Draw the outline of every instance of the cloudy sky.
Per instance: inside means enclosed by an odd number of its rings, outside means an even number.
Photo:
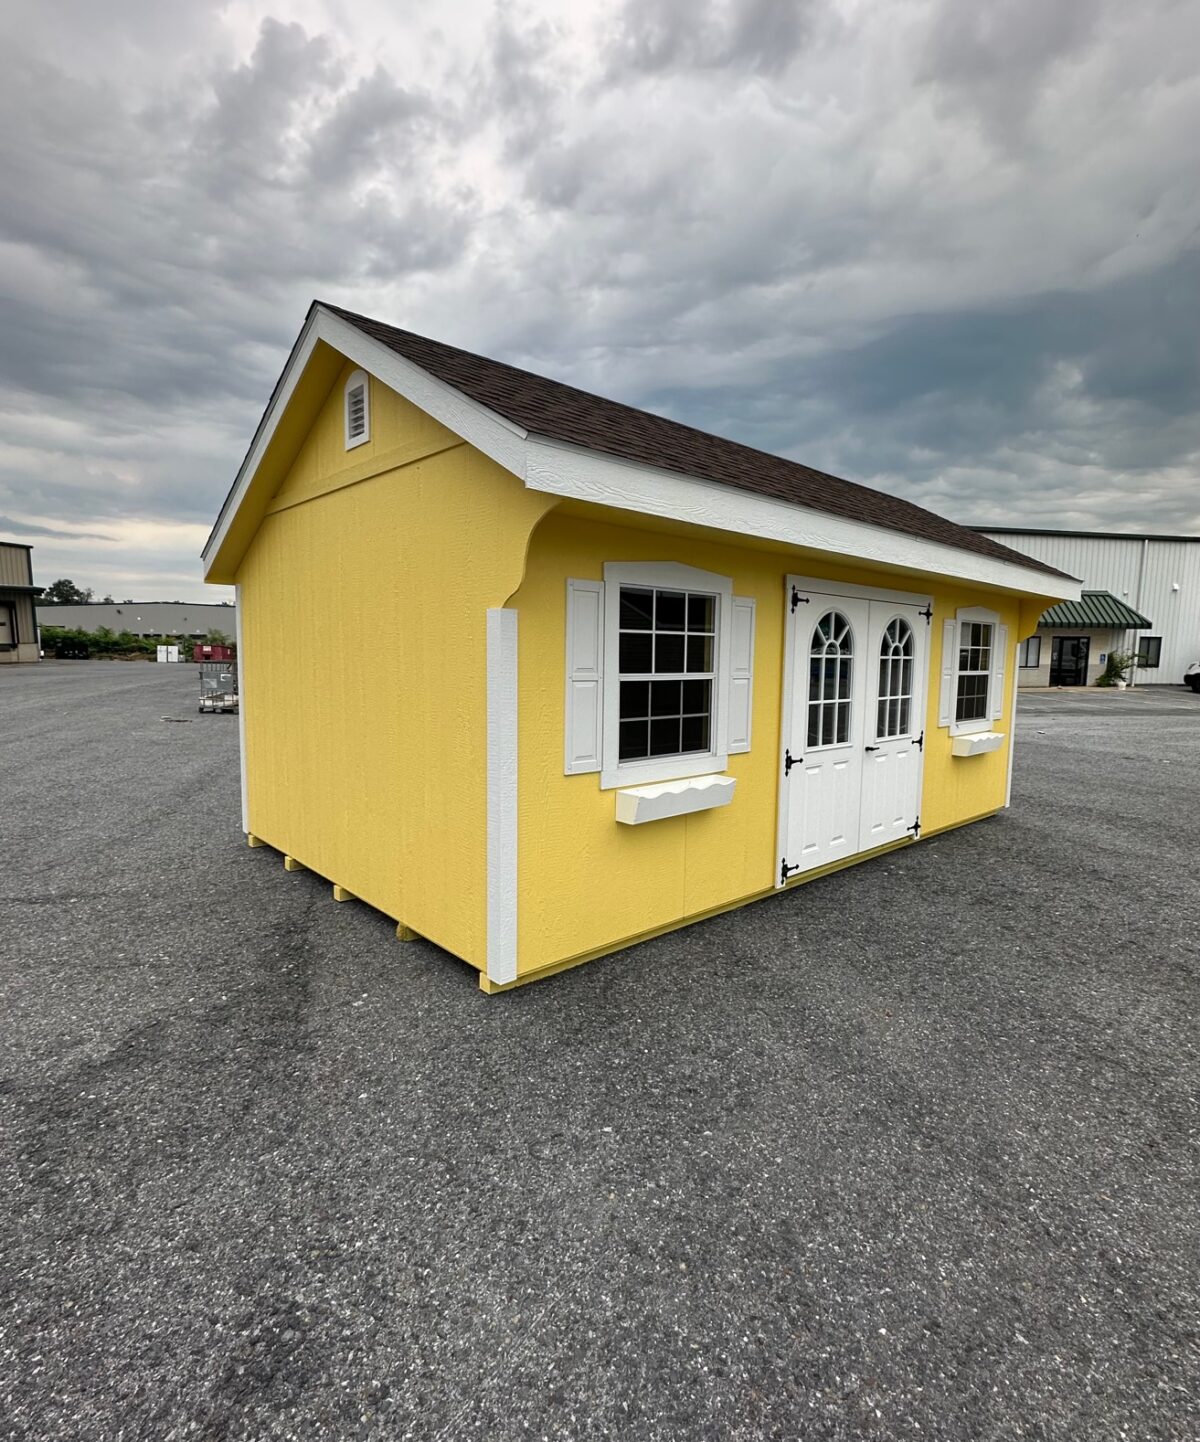
[[[117,597],[200,599],[199,552],[311,298],[324,298],[908,496],[964,522],[1200,532],[1200,170],[1200,5],[1191,0],[591,0],[562,4],[305,0],[285,5],[148,0],[0,3],[0,537],[32,542],[39,583],[64,575]]]

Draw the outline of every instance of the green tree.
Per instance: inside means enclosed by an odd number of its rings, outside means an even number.
[[[84,589],[78,587],[71,579],[61,578],[45,588],[42,599],[42,603],[59,604],[83,604],[91,602],[93,598],[93,592],[90,588]]]

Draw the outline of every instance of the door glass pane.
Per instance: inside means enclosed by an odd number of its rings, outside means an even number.
[[[886,627],[880,643],[876,739],[883,740],[908,735],[910,726],[913,677],[914,640],[911,628],[903,618],[896,617]]]
[[[815,627],[810,647],[810,680],[808,702],[807,745],[813,747],[846,743],[849,737],[851,722],[850,710],[853,667],[853,640],[850,624],[840,612],[830,611],[822,616]]]

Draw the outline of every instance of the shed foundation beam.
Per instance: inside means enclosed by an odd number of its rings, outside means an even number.
[[[356,899],[355,895],[344,887],[338,884],[334,883],[332,888],[334,902],[341,902],[351,901]]]
[[[306,869],[303,864],[290,855],[284,855],[283,860],[283,864],[286,871],[293,872],[301,871]]]
[[[261,838],[251,833],[247,833],[247,845],[252,848],[266,847],[266,843]]]
[[[398,922],[396,928],[396,938],[402,942],[410,942],[418,939],[418,934],[413,930],[402,922]]]

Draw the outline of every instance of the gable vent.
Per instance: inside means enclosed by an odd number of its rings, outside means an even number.
[[[348,402],[348,431],[351,439],[359,438],[365,433],[366,423],[365,387],[358,385],[349,393]]]
[[[360,445],[369,439],[369,396],[367,375],[360,370],[351,375],[346,384],[344,395],[345,443],[347,449]]]

